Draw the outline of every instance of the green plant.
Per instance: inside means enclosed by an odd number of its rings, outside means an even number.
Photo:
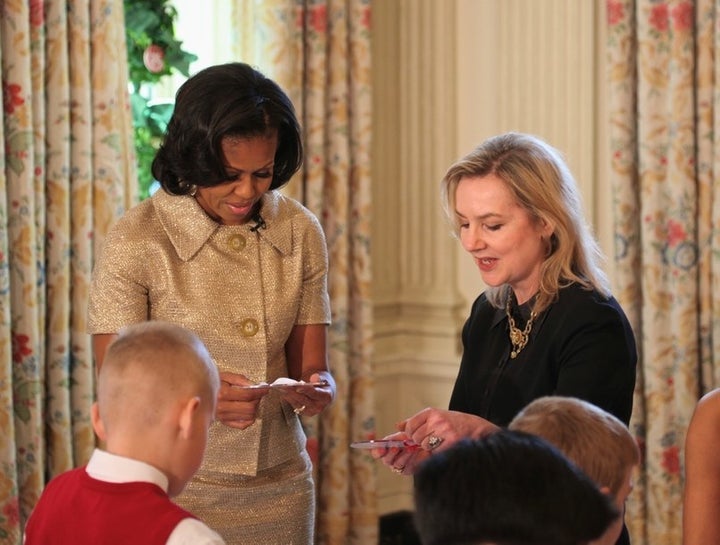
[[[147,198],[154,180],[151,171],[151,164],[162,138],[173,110],[172,102],[153,102],[153,87],[164,77],[176,72],[188,77],[190,64],[197,59],[197,56],[182,49],[182,42],[176,39],[174,25],[177,18],[177,11],[168,0],[124,0],[126,39],[130,88],[130,94],[138,172],[139,194],[141,199]]]

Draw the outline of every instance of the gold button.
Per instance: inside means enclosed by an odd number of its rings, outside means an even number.
[[[237,252],[241,251],[245,248],[246,244],[246,240],[244,236],[240,234],[234,234],[229,236],[227,242],[229,247],[233,250]]]
[[[240,327],[241,334],[245,337],[252,337],[258,332],[259,328],[258,322],[254,319],[250,318],[246,318],[241,322]]]

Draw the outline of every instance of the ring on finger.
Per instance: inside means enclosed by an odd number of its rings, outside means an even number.
[[[444,440],[443,438],[433,435],[431,435],[428,439],[427,445],[430,450],[433,450],[439,446]]]
[[[303,404],[302,406],[294,408],[294,412],[296,415],[300,415],[306,408],[305,404],[304,406]]]

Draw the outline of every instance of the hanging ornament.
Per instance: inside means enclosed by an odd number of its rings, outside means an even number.
[[[165,68],[165,53],[163,48],[156,44],[151,44],[143,51],[143,62],[146,68],[152,73],[160,73]]]

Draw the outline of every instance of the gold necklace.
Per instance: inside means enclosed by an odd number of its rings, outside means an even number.
[[[522,331],[517,327],[510,311],[512,297],[509,294],[506,305],[506,312],[509,323],[509,337],[512,344],[512,349],[510,355],[511,359],[514,359],[527,344],[529,340],[529,336],[535,319],[537,314],[534,310],[531,312],[530,317]]]

